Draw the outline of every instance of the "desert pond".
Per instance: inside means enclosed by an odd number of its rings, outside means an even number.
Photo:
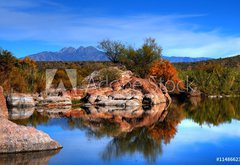
[[[174,164],[224,164],[215,160],[219,157],[240,157],[240,98],[223,98],[221,99],[207,99],[203,100],[195,99],[180,101],[174,100],[168,110],[154,111],[157,113],[144,115],[133,120],[126,118],[124,123],[120,122],[114,122],[110,119],[92,120],[93,116],[85,116],[77,114],[76,111],[81,114],[84,110],[77,109],[74,114],[69,117],[61,117],[48,113],[42,113],[32,109],[19,112],[19,115],[17,109],[13,110],[10,116],[15,123],[32,126],[49,134],[52,138],[60,143],[64,148],[58,151],[35,152],[31,153],[10,154],[0,155],[0,164],[15,164],[19,162],[23,162],[33,164],[113,164],[165,164],[169,163]]]

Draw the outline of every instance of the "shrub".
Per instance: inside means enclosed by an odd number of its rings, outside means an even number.
[[[178,76],[178,73],[174,66],[168,61],[166,60],[158,60],[154,62],[151,67],[149,73],[151,76],[155,76],[155,77],[158,81],[158,83],[161,82],[167,85],[168,89],[171,89],[175,87],[179,87],[174,89],[176,89],[175,92],[180,92],[176,90],[180,89],[178,90],[184,89],[184,84]],[[174,84],[170,83],[167,83],[170,79]]]
[[[39,72],[38,72],[35,78],[34,89],[35,92],[40,93],[44,91],[46,87],[45,85],[46,81],[45,73]]]
[[[84,103],[79,99],[73,99],[72,102],[73,105],[78,105]]]
[[[149,74],[149,70],[153,62],[159,59],[160,59],[162,50],[160,46],[158,46],[155,40],[156,39],[149,38],[145,40],[145,41],[141,48],[140,48],[136,50],[133,47],[129,46],[129,47],[125,52],[125,54],[120,57],[120,60],[121,64],[125,65],[127,69],[128,69],[132,71],[137,75],[143,78],[144,78]]]
[[[189,81],[194,83],[195,86],[202,92],[208,95],[221,95],[238,94],[239,92],[239,82],[240,74],[238,70],[233,68],[225,68],[220,65],[216,64],[209,64],[205,65],[202,65],[197,67],[197,69],[189,71],[183,71],[181,72],[181,76],[183,79],[187,79],[187,76]]]
[[[116,68],[111,67],[109,68],[105,68],[101,70],[100,71],[97,77],[97,79],[101,80],[105,80],[109,82],[107,83],[111,83],[111,82],[120,78],[120,70]]]

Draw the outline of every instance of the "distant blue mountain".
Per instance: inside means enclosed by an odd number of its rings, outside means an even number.
[[[108,60],[105,54],[94,47],[91,46],[85,47],[80,46],[80,47],[76,49],[72,47],[67,47],[63,48],[59,51],[55,52],[52,52],[46,51],[31,55],[27,56],[30,58],[36,61],[106,61]]]
[[[204,61],[212,59],[213,58],[199,57],[194,58],[188,57],[179,57],[173,56],[169,57],[167,56],[163,56],[163,58],[173,63],[180,62],[191,62]]]
[[[90,46],[86,47],[80,46],[80,47],[76,49],[72,47],[67,47],[63,48],[59,51],[55,52],[52,52],[46,51],[35,54],[30,55],[26,56],[36,61],[108,61],[108,59],[105,54],[105,53],[99,50],[94,47]],[[211,58],[198,57],[200,58],[183,57],[179,57],[171,56],[173,57],[163,56],[163,58],[170,61],[171,62],[192,62],[208,60]]]

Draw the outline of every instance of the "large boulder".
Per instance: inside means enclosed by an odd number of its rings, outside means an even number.
[[[4,118],[0,118],[1,122],[0,129],[0,153],[14,153],[18,152],[37,151],[50,150],[57,149],[61,148],[61,145],[57,142],[53,140],[46,134],[42,132],[35,129],[36,128],[30,127],[20,126]]]

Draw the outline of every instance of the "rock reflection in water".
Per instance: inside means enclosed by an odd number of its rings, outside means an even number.
[[[168,110],[169,113],[173,111],[175,112],[170,115],[169,114],[166,116],[175,116],[181,114],[181,119],[188,118],[193,120],[197,123],[201,125],[206,123],[207,124],[218,125],[222,123],[229,122],[233,119],[240,120],[240,98],[223,98],[221,99],[208,99],[198,100],[192,99],[184,102],[180,102],[174,99]],[[68,127],[74,127],[74,123],[78,120],[81,120],[81,123],[89,123],[85,125],[88,126],[91,122],[94,124],[99,123],[103,120],[102,126],[106,120],[113,121],[118,121],[118,116],[122,116],[120,122],[130,121],[130,124],[133,124],[141,126],[137,121],[147,121],[147,117],[149,122],[153,121],[152,123],[156,122],[156,119],[164,112],[164,105],[162,108],[160,104],[160,107],[153,107],[154,110],[143,111],[141,108],[135,111],[122,110],[116,111],[113,111],[110,107],[109,111],[103,112],[105,111],[100,112],[100,109],[96,109],[96,108],[84,110],[82,108],[68,109],[57,109],[56,114],[57,118],[66,116],[68,119]],[[13,121],[19,124],[25,125],[29,124],[35,126],[42,123],[47,124],[51,118],[49,117],[54,118],[55,115],[51,116],[43,113],[43,111],[34,111],[33,115],[28,118],[27,117],[21,120]],[[19,112],[18,110],[14,112]]]
[[[74,109],[66,113],[63,113],[65,116],[73,118],[81,118],[84,122],[87,125],[95,130],[95,131],[102,128],[99,127],[105,127],[104,123],[108,122],[110,126],[111,125],[115,124],[118,128],[118,132],[129,132],[136,128],[146,126],[150,126],[160,120],[163,121],[166,115],[167,115],[167,111],[165,110],[166,104],[159,104],[152,107],[151,110],[146,111],[141,107],[133,107],[125,109],[123,109],[116,107],[96,107],[92,106],[87,108],[86,107],[84,111],[81,109]]]
[[[48,108],[42,107],[36,107],[36,111],[40,113],[43,116],[45,116],[49,118],[59,118],[63,117],[63,113],[68,112],[70,109],[71,111],[72,106],[63,106],[59,107]]]
[[[50,151],[44,151],[27,153],[23,153],[5,154],[0,154],[0,164],[14,165],[18,164],[31,165],[43,165],[48,164],[48,161],[55,155],[60,151],[58,150],[54,150]]]
[[[28,119],[34,112],[35,108],[34,110],[34,107],[27,107],[25,108],[15,107],[10,109],[9,110],[9,119],[12,120]]]

